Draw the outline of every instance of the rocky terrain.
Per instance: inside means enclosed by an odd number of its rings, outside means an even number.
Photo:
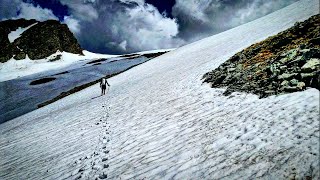
[[[25,59],[27,54],[30,59],[41,59],[50,56],[58,50],[72,53],[77,54],[82,54],[82,49],[78,43],[76,39],[65,24],[60,24],[60,21],[51,20],[40,22],[33,20],[17,19],[19,20],[8,20],[0,22],[0,62],[5,62],[14,57],[16,60]],[[11,32],[15,31],[19,28],[25,28],[30,27],[22,33],[20,37],[18,37],[11,43],[8,36]]]
[[[287,93],[305,90],[306,88],[310,87],[319,89],[320,63],[320,15],[318,14],[303,22],[296,23],[293,27],[274,36],[272,36],[261,42],[254,44],[247,48],[237,53],[213,71],[206,73],[203,77],[205,83],[211,83],[211,87],[228,87],[223,95],[228,95],[235,91],[239,91],[257,94],[262,98],[267,96]]]

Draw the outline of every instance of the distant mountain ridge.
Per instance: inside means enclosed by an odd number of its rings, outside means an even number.
[[[77,40],[69,29],[67,25],[62,24],[58,21],[54,20],[49,20],[41,22],[34,20],[16,19],[18,20],[8,20],[0,22],[0,62],[5,62],[14,57],[15,60],[25,59],[27,54],[30,59],[41,59],[49,56],[58,51],[64,51],[76,54],[82,54],[82,49]],[[20,37],[16,37],[13,42],[10,42],[8,35],[12,32],[18,30],[18,28],[25,28],[30,27],[21,33]]]

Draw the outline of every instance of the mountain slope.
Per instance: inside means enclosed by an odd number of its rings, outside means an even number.
[[[110,79],[111,86],[107,96],[96,97],[99,93],[98,84],[45,107],[0,125],[0,150],[1,154],[0,165],[0,177],[4,179],[14,179],[20,177],[37,179],[44,178],[91,178],[95,177],[115,179],[144,179],[167,179],[171,178],[178,179],[248,179],[257,177],[268,179],[308,178],[319,179],[319,129],[318,125],[319,103],[319,90],[313,89],[281,96],[271,96],[261,100],[255,95],[240,93],[235,93],[228,97],[222,96],[222,89],[212,89],[206,85],[202,85],[201,79],[203,74],[218,66],[234,54],[252,44],[293,26],[295,22],[304,20],[318,12],[319,2],[315,0],[302,0],[267,16],[222,33],[185,46],[143,64]]]
[[[233,56],[214,70],[204,75],[204,82],[209,82],[212,87],[228,87],[224,94],[226,95],[236,91],[258,94],[261,97],[266,97],[271,95],[295,92],[304,90],[310,87],[315,88],[319,90],[320,74],[320,14],[311,17],[306,21],[297,23],[292,27],[274,36],[270,37],[263,41],[252,45]]]
[[[68,26],[64,24],[60,24],[60,22],[55,20],[49,20],[42,22],[40,22],[33,20],[17,19],[19,20],[8,20],[0,22],[0,31],[2,34],[0,40],[0,62],[5,62],[13,57],[18,60],[27,58],[26,57],[27,54],[30,59],[40,59],[45,58],[59,51],[64,51],[76,54],[82,54],[82,50],[76,39],[68,28]]]

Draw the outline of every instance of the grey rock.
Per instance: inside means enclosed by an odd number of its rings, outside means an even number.
[[[310,49],[303,49],[301,50],[300,51],[300,52],[305,53],[306,53],[310,52]]]
[[[300,49],[305,49],[306,47],[306,45],[304,44],[302,44],[300,45],[299,46]]]
[[[308,62],[304,64],[301,68],[302,72],[311,72],[315,70],[320,67],[320,60],[316,58],[311,58],[311,59],[307,61]]]
[[[290,79],[290,84],[294,86],[295,86],[300,82],[296,79],[292,79],[291,81]]]
[[[295,59],[289,62],[288,63],[289,66],[294,65],[294,64],[301,65],[306,62],[306,58],[302,56],[297,56]]]
[[[229,67],[228,72],[232,72],[236,70],[236,68],[230,68]]]
[[[288,50],[287,56],[289,59],[293,59],[297,54],[298,53],[298,49],[293,49],[289,51]]]
[[[234,76],[234,78],[240,78],[241,77],[241,73],[236,73]]]
[[[278,67],[277,65],[273,64],[271,64],[270,67],[270,71],[274,74],[278,72],[279,72]]]
[[[298,87],[294,86],[296,87],[289,86],[287,86],[283,88],[284,91],[289,92],[294,92],[298,90]]]
[[[283,82],[279,85],[284,86],[289,86],[289,81],[286,80],[282,81]]]
[[[301,78],[302,80],[311,78],[317,74],[313,72],[314,73],[300,73]]]
[[[217,77],[215,81],[214,81],[212,85],[219,84],[224,81],[224,80],[226,77],[226,75],[224,74],[220,75],[222,76]]]
[[[301,90],[305,89],[306,85],[304,82],[300,82],[297,84],[297,88]]]
[[[320,51],[318,49],[314,49],[315,48],[311,49],[304,49],[299,52],[302,52],[303,53],[303,57],[307,59],[309,59],[313,57],[314,58],[320,58],[319,55],[320,57]]]
[[[243,69],[243,65],[241,64],[239,64],[236,66],[237,70],[242,70]]]
[[[283,64],[287,63],[290,59],[287,57],[285,57],[283,58],[279,61]]]
[[[280,75],[279,74],[278,79],[289,79],[299,74],[297,73],[284,73]]]
[[[279,69],[282,70],[282,71],[287,69],[287,66],[283,65],[284,66],[280,66]]]
[[[273,90],[267,90],[263,92],[266,94],[267,94],[271,95],[277,93]]]

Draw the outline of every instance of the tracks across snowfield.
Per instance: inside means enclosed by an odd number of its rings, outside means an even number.
[[[100,119],[99,122],[96,122],[95,125],[100,126],[101,130],[99,136],[99,141],[94,149],[94,152],[89,155],[80,158],[70,165],[76,169],[68,178],[77,179],[95,179],[97,178],[102,179],[106,179],[108,176],[108,170],[109,166],[108,162],[109,158],[108,159],[110,144],[110,129],[109,131],[110,126],[108,122],[110,106],[109,105],[107,100],[105,104],[104,102],[102,106],[103,107],[105,112]]]
[[[319,158],[319,90],[311,89],[301,92],[259,99],[255,94],[234,93],[230,96],[222,96],[223,89],[213,89],[200,81],[203,74],[217,67],[235,53],[253,44],[290,27],[297,21],[302,21],[318,13],[319,2],[315,0],[302,0],[264,17],[233,29],[177,49],[145,63],[108,80],[111,86],[107,96],[96,97],[100,92],[98,84],[83,90],[47,106],[0,125],[0,179],[66,179],[70,178],[91,179],[95,177],[113,179],[270,179],[310,178],[320,179]]]

